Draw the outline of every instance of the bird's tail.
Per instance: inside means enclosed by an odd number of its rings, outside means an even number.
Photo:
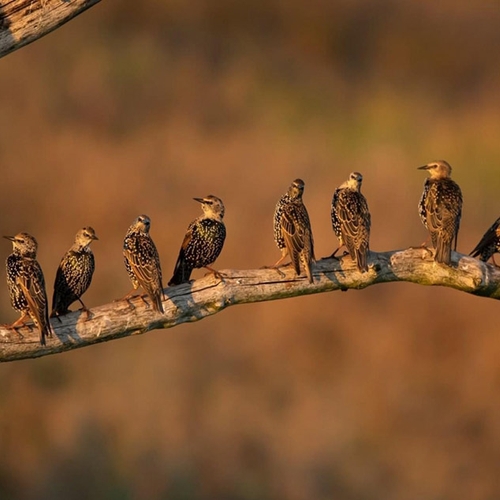
[[[367,272],[368,268],[367,259],[369,252],[368,248],[364,247],[355,250],[355,258],[358,270],[361,272]]]
[[[489,260],[489,253],[488,251],[490,247],[495,248],[496,231],[491,231],[491,227],[485,234],[475,248],[471,251],[469,255],[475,258],[480,257],[480,260],[485,261]],[[488,256],[488,258],[484,257]]]
[[[28,308],[29,314],[33,321],[40,331],[40,343],[42,346],[46,345],[46,337],[52,337],[52,329],[49,318],[47,303],[47,297],[44,289],[36,294],[32,294],[24,284],[25,283],[19,283],[28,304]]]
[[[44,346],[45,344],[46,346],[46,337],[51,337],[52,335],[52,330],[49,319],[47,317],[46,320],[44,320],[40,326],[40,344]]]
[[[162,301],[163,295],[163,291],[162,287],[161,287],[156,290],[147,291],[152,301],[153,307],[154,310],[164,315],[164,311]]]
[[[51,318],[56,317],[60,317],[58,316],[66,314],[70,311],[69,310],[65,303],[63,303],[63,302],[57,294],[56,296],[56,291],[54,291],[54,294],[52,304],[52,311],[50,315]]]
[[[30,307],[30,315],[33,321],[40,331],[39,341],[42,346],[46,346],[46,338],[52,336],[52,329],[48,315],[48,310],[46,309],[43,311],[38,311],[35,313]]]
[[[434,258],[436,262],[445,264],[450,266],[451,260],[451,252],[452,242],[448,240],[442,239],[444,238],[439,238],[437,242],[436,248],[436,252]]]
[[[300,270],[301,272],[300,265],[300,256],[299,252],[293,249],[289,252],[289,253],[291,260],[297,276],[300,276]]]
[[[480,260],[484,262],[485,262],[489,259],[485,259],[485,255],[483,254],[484,250],[484,249],[479,247],[479,245],[471,251],[469,255],[472,257],[477,258],[479,257]]]
[[[41,345],[46,345],[46,340],[45,342],[46,337],[52,337],[53,332],[49,317],[48,310],[47,306],[43,308],[43,311],[40,311],[39,325],[40,331],[40,341]],[[46,302],[47,300],[46,296],[45,298]]]
[[[301,253],[301,257],[308,281],[312,284],[314,280],[313,281],[312,268],[312,264],[314,260],[310,250],[305,248],[304,249]],[[300,265],[299,268],[300,270]],[[299,274],[301,273],[296,273]]]
[[[479,247],[479,243],[469,254],[469,256],[474,257],[478,257],[481,253],[481,249]]]
[[[173,275],[169,282],[168,281],[168,286],[178,285],[189,281],[193,267],[188,264],[185,257],[184,250],[181,248],[174,270]]]

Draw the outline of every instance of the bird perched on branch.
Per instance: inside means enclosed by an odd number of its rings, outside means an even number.
[[[192,271],[196,268],[205,268],[212,272],[216,276],[222,276],[217,271],[209,266],[215,262],[222,250],[226,236],[226,229],[223,220],[225,209],[222,200],[213,195],[209,195],[203,198],[193,198],[202,205],[203,214],[190,223],[180,249],[179,255],[173,273],[173,275],[168,284],[170,286],[189,282]]]
[[[458,233],[460,224],[462,208],[462,194],[459,186],[450,178],[452,169],[446,161],[436,161],[418,168],[429,172],[430,177],[425,181],[423,193],[418,206],[420,218],[430,234],[432,243],[435,250],[434,261],[449,265],[451,261],[451,253],[452,249],[456,251]]]
[[[303,180],[297,179],[293,181],[288,190],[278,201],[275,208],[273,222],[274,238],[276,243],[282,254],[280,258],[273,267],[277,268],[288,255],[291,259],[293,265],[297,275],[300,276],[301,272],[301,263],[305,270],[307,276],[310,283],[313,283],[312,270],[312,265],[315,260],[313,238],[310,221],[307,210],[302,199],[305,184]]]
[[[339,186],[335,191],[332,199],[331,212],[331,217],[333,229],[339,241],[340,245],[332,255],[333,258],[338,250],[345,245],[352,259],[356,264],[359,271],[364,272],[368,271],[367,258],[369,254],[369,240],[370,234],[371,218],[366,199],[360,191],[363,177],[359,172],[352,172],[349,176],[348,180]]]
[[[85,227],[78,231],[73,244],[63,257],[57,270],[54,287],[51,317],[63,315],[69,312],[69,306],[74,302],[78,300],[82,306],[82,310],[86,311],[88,317],[90,316],[90,312],[82,301],[81,297],[89,287],[91,283],[95,267],[95,260],[90,245],[93,241],[98,239],[92,227]]]
[[[17,311],[21,313],[21,317],[9,327],[15,329],[23,325],[30,317],[40,332],[40,345],[46,345],[46,337],[52,336],[52,332],[48,314],[48,304],[43,273],[41,267],[36,259],[38,245],[36,239],[23,231],[15,236],[3,236],[13,243],[13,251],[6,260],[7,283],[12,307]]]
[[[497,266],[494,258],[494,254],[500,252],[500,216],[485,233],[479,242],[470,254],[473,257],[479,257],[481,261],[486,262],[491,258],[492,258],[494,265]]]
[[[146,215],[139,215],[129,228],[124,239],[123,247],[123,251],[125,266],[133,286],[133,290],[123,298],[126,300],[133,295],[134,291],[141,287],[148,293],[153,305],[153,309],[163,314],[164,312],[162,301],[163,295],[162,274],[159,256],[157,249],[149,233],[151,223],[150,218]]]

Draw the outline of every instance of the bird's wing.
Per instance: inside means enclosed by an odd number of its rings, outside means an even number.
[[[340,222],[338,213],[338,209],[340,189],[338,187],[334,193],[332,198],[331,209],[331,219],[333,230],[339,240],[341,239],[341,234],[337,231],[340,226]]]
[[[485,233],[479,242],[476,246],[470,253],[471,256],[475,257],[479,255],[490,246],[494,245],[498,237],[497,231],[498,231],[500,224],[500,216]]]
[[[281,221],[281,228],[283,237],[288,248],[298,253],[304,248],[305,237],[304,228],[304,224],[300,224],[298,211],[296,205],[290,205],[285,208]]]
[[[195,227],[191,224],[190,224],[185,235],[181,245],[181,247],[184,251],[188,247],[193,237],[193,227]]]
[[[448,236],[456,236],[460,223],[462,199],[460,190],[454,182],[453,184],[434,184],[430,187],[426,202],[427,219],[428,227],[431,233],[436,232]]]
[[[78,281],[78,273],[73,272],[77,264],[75,255],[69,252],[63,257],[60,263],[59,267],[56,274],[56,280],[55,289],[59,284],[59,288],[63,286],[73,290]]]
[[[150,239],[142,239],[139,244],[139,251],[137,252],[132,251],[128,248],[124,248],[124,254],[129,263],[131,268],[139,283],[145,290],[149,290],[159,281],[161,284],[161,270],[159,258],[157,250],[152,240]]]
[[[46,318],[47,314],[47,299],[42,271],[37,262],[35,262],[31,265],[31,269],[21,272],[17,278],[17,282],[24,294],[32,317],[37,320],[39,327],[47,327],[47,322]]]
[[[345,193],[343,202],[338,204],[338,217],[340,221],[344,241],[347,247],[359,248],[362,243],[365,243],[369,236],[369,232],[371,223],[371,219],[366,200],[363,195],[356,193]]]

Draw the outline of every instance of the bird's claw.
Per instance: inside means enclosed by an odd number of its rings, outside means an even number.
[[[280,269],[276,267],[275,269],[280,276],[281,278],[285,278],[286,276],[286,274],[280,270]]]
[[[15,327],[10,329],[12,329],[12,330],[16,332],[20,340],[23,340],[24,338],[24,337],[18,329],[19,328]],[[27,324],[26,326],[28,326]]]
[[[86,321],[88,321],[94,317],[94,313],[93,313],[88,309],[85,307],[83,307],[79,309],[82,313],[85,312],[86,314],[85,322]]]

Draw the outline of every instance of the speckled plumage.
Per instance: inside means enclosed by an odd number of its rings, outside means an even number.
[[[46,345],[46,337],[52,336],[52,332],[48,315],[48,305],[43,272],[36,258],[37,249],[38,245],[36,239],[27,233],[22,232],[14,236],[4,236],[13,243],[13,251],[6,260],[7,283],[12,307],[17,311],[21,313],[21,317],[10,326],[14,328],[23,324],[29,316],[40,331],[40,345]]]
[[[149,233],[151,221],[147,215],[140,215],[129,228],[124,239],[123,247],[123,251],[125,266],[135,291],[140,287],[145,290],[151,299],[154,309],[160,313],[164,313],[162,302],[163,295],[162,274],[159,256],[157,249]]]
[[[173,275],[168,284],[170,286],[188,282],[192,273],[193,269],[204,267],[212,271],[215,271],[208,267],[215,262],[222,250],[226,236],[226,229],[223,220],[225,209],[222,200],[215,196],[211,195],[204,198],[194,198],[194,200],[200,202],[203,210],[203,215],[197,218],[189,224],[186,234],[182,243],[178,258],[174,270]]]
[[[359,271],[364,272],[368,270],[367,258],[369,254],[369,243],[371,219],[366,199],[360,191],[362,182],[362,175],[356,171],[350,174],[349,179],[336,189],[332,198],[331,213],[332,226],[341,246],[345,245],[353,261],[355,261]]]
[[[449,265],[451,261],[451,250],[456,250],[458,233],[460,224],[463,199],[460,187],[450,178],[451,172],[451,166],[445,161],[437,161],[418,168],[429,171],[430,176],[425,182],[422,196],[419,203],[419,214],[423,224],[428,229],[435,252],[434,261]]]
[[[500,252],[500,216],[485,233],[479,242],[470,254],[473,257],[479,257],[481,261],[486,262],[492,257],[495,265],[494,254]]]
[[[63,257],[57,270],[54,286],[51,317],[66,314],[69,310],[69,306],[74,302],[78,300],[85,311],[87,309],[81,299],[82,296],[90,286],[95,268],[95,262],[93,253],[90,247],[91,242],[98,239],[92,227],[85,227],[77,232],[74,243]]]
[[[304,189],[304,181],[299,178],[293,181],[288,190],[278,201],[275,208],[273,222],[274,239],[278,247],[282,253],[281,259],[276,263],[276,267],[289,254],[297,276],[301,275],[301,262],[310,283],[313,283],[312,272],[312,264],[315,260],[313,239],[310,221],[307,210],[303,202],[302,197]]]

